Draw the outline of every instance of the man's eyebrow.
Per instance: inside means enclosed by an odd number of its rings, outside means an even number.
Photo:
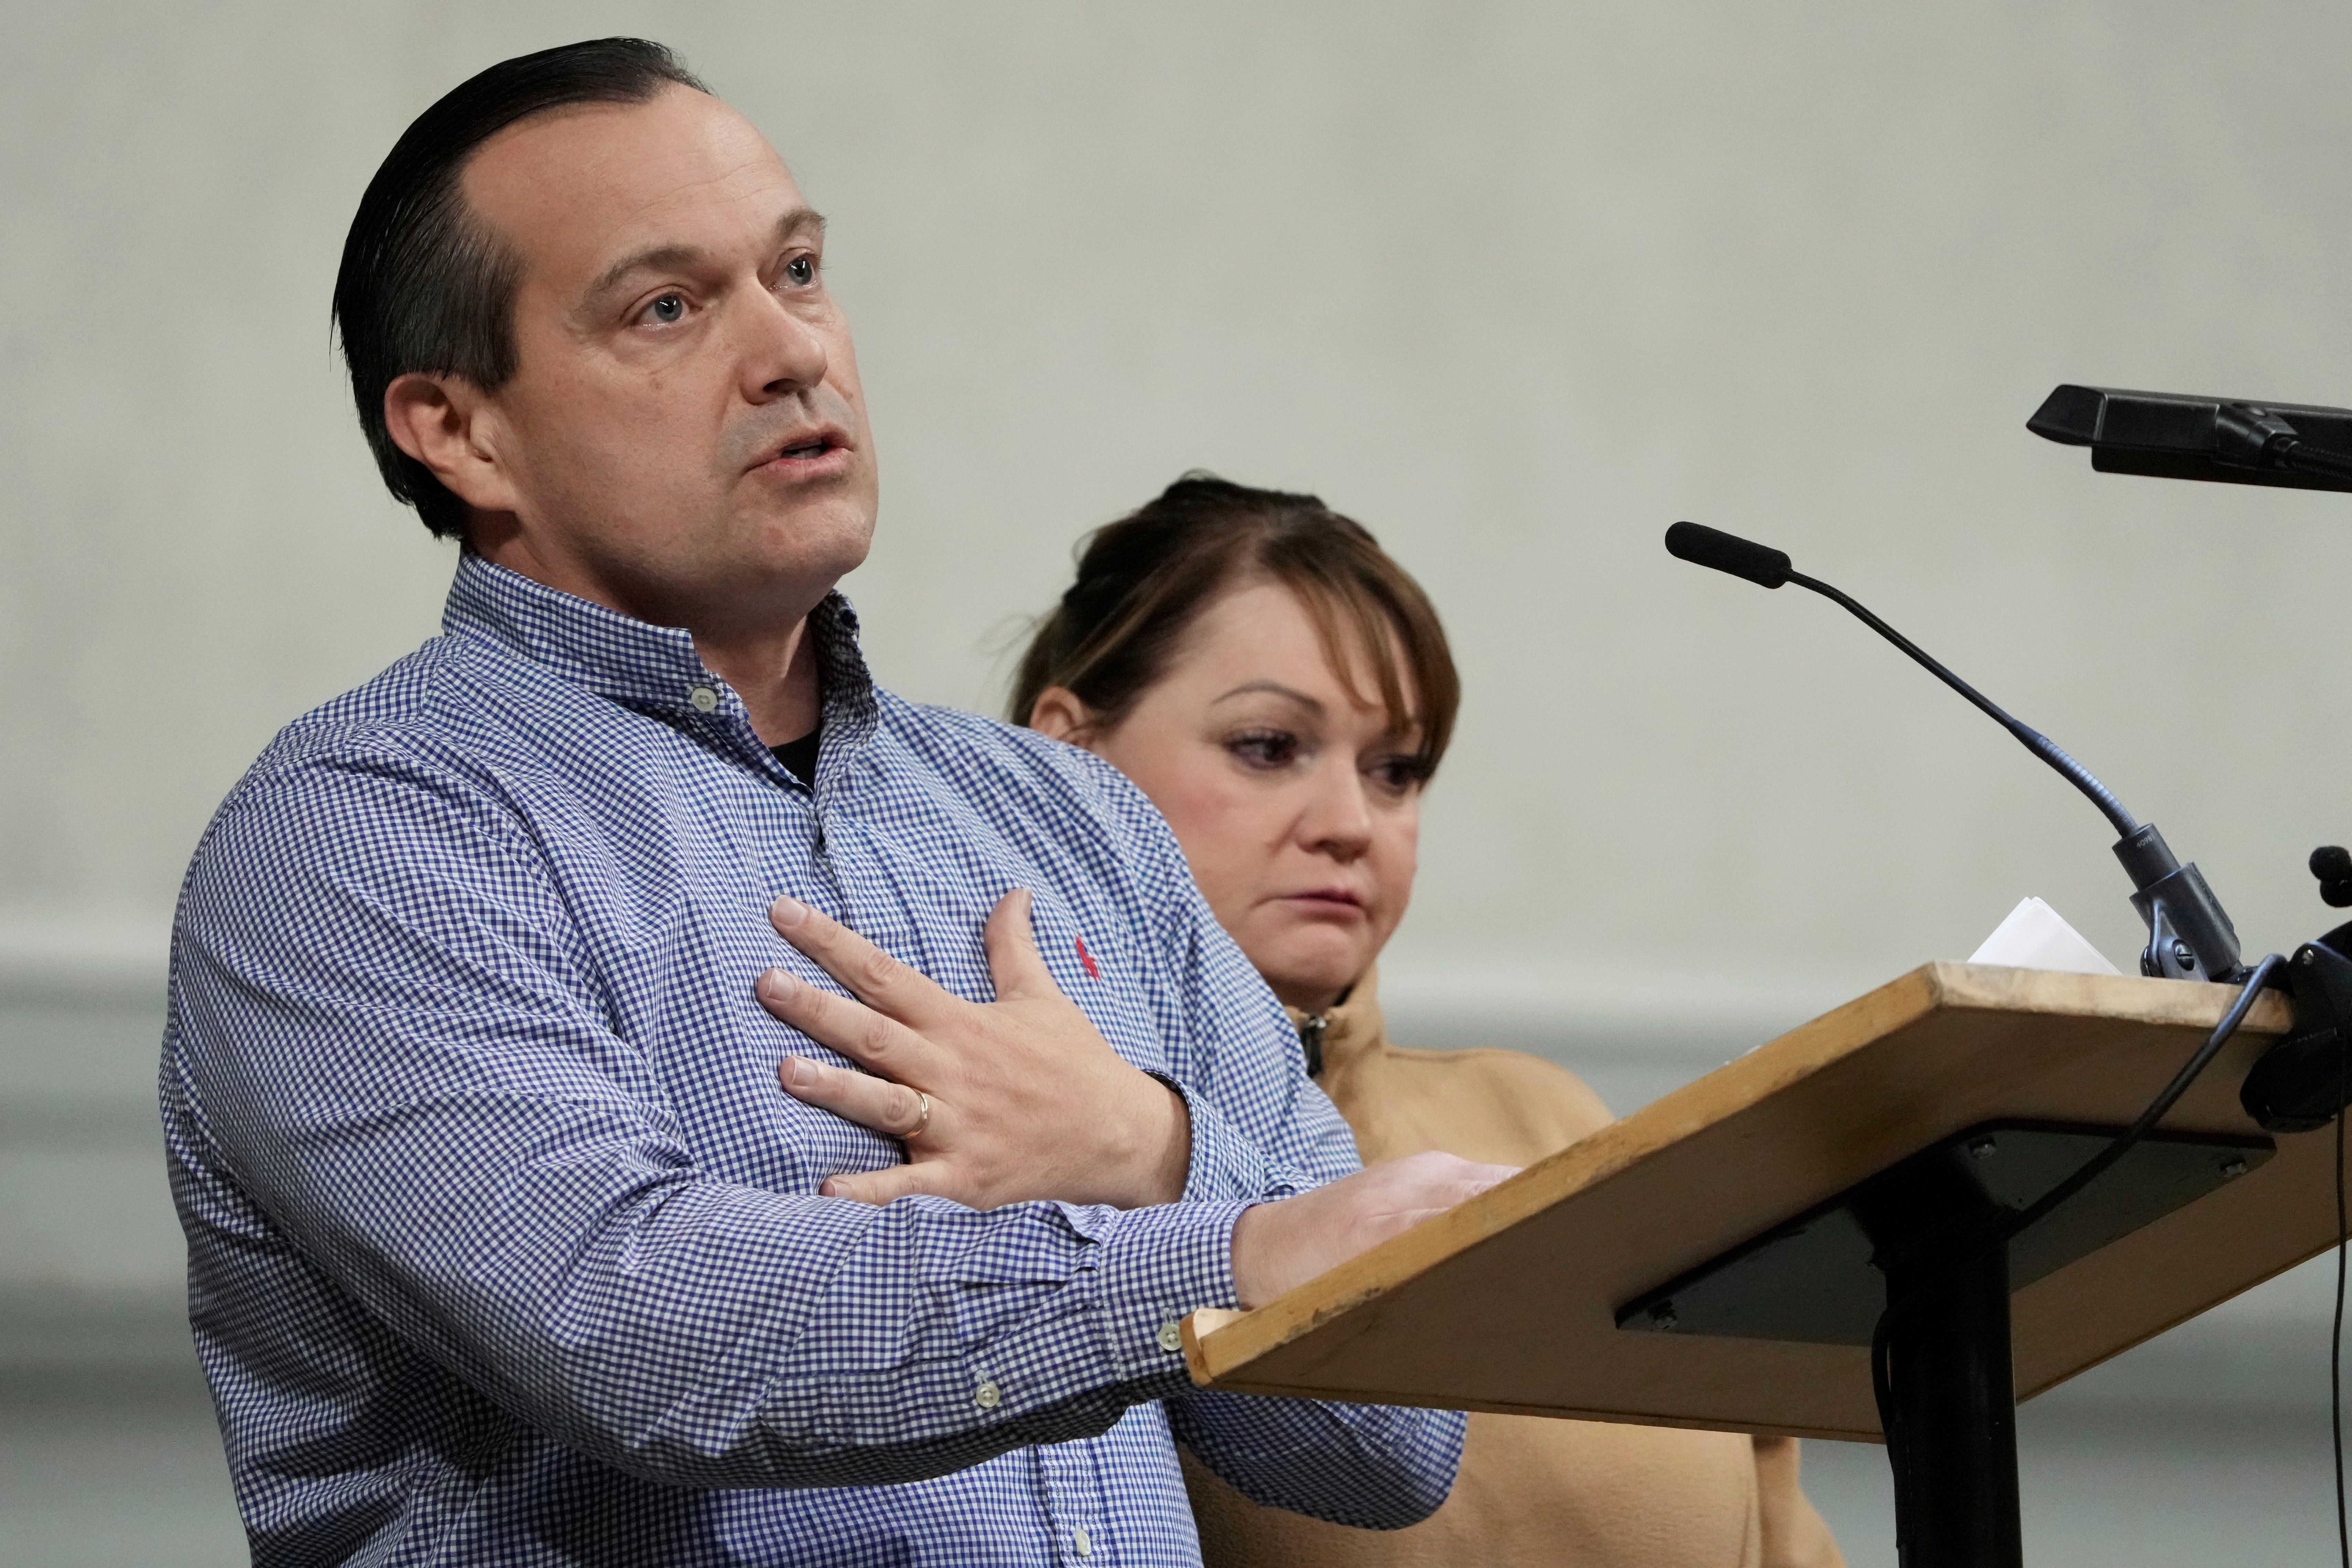
[[[638,271],[690,267],[707,259],[709,253],[701,247],[689,245],[669,244],[648,247],[625,256],[607,268],[586,291],[583,298],[593,302]],[[778,246],[804,234],[823,235],[826,220],[813,209],[803,206],[788,210],[776,224],[772,243]]]
[[[1299,704],[1319,715],[1325,711],[1325,705],[1319,700],[1296,689],[1271,680],[1258,680],[1243,684],[1213,699],[1212,706],[1246,695],[1271,694],[1282,696]]]

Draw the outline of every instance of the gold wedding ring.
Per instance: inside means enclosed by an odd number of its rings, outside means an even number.
[[[913,1127],[901,1135],[901,1142],[911,1143],[926,1130],[931,1118],[932,1104],[928,1093],[919,1090],[919,1117]]]

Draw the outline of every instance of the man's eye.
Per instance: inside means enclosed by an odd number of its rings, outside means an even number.
[[[673,293],[659,297],[647,307],[646,313],[648,319],[662,324],[674,324],[683,318],[686,306],[683,298]]]
[[[814,256],[796,256],[784,264],[783,274],[788,282],[796,287],[806,287],[815,280],[818,271],[818,263]]]

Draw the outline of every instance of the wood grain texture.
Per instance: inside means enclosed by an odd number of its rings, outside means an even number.
[[[1933,1143],[1982,1121],[2007,1118],[2126,1125],[2138,1114],[2221,1019],[2234,988],[1940,963],[1920,968],[1796,1030],[1253,1312],[1199,1314],[1186,1325],[1186,1352],[1196,1384],[1220,1389],[1877,1441],[1864,1349],[1617,1331],[1619,1306]],[[2016,1378],[2027,1398],[2334,1245],[2331,1134],[2281,1137],[2279,1155],[2243,1178],[2019,1292],[2013,1301]],[[2235,1094],[2250,1063],[2291,1021],[2284,997],[2261,998],[2238,1035],[2163,1125],[2180,1131],[2252,1133]]]

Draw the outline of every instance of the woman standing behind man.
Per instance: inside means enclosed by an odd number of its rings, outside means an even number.
[[[1418,586],[1361,528],[1308,496],[1258,490],[1194,473],[1086,542],[1076,581],[1038,629],[1019,667],[1012,718],[1095,752],[1127,774],[1163,811],[1212,908],[1297,1024],[1306,1066],[1352,1128],[1367,1165],[1435,1148],[1479,1162],[1527,1166],[1609,1121],[1599,1097],[1568,1071],[1507,1051],[1412,1051],[1388,1042],[1378,1006],[1373,962],[1405,911],[1415,871],[1419,799],[1446,749],[1459,686],[1441,622]],[[1182,1458],[1210,1568],[1263,1564],[1569,1564],[1660,1568],[1839,1568],[1838,1548],[1801,1490],[1793,1439],[1475,1414],[1454,1491],[1436,1515],[1401,1532],[1371,1532],[1261,1507],[1186,1453]]]

